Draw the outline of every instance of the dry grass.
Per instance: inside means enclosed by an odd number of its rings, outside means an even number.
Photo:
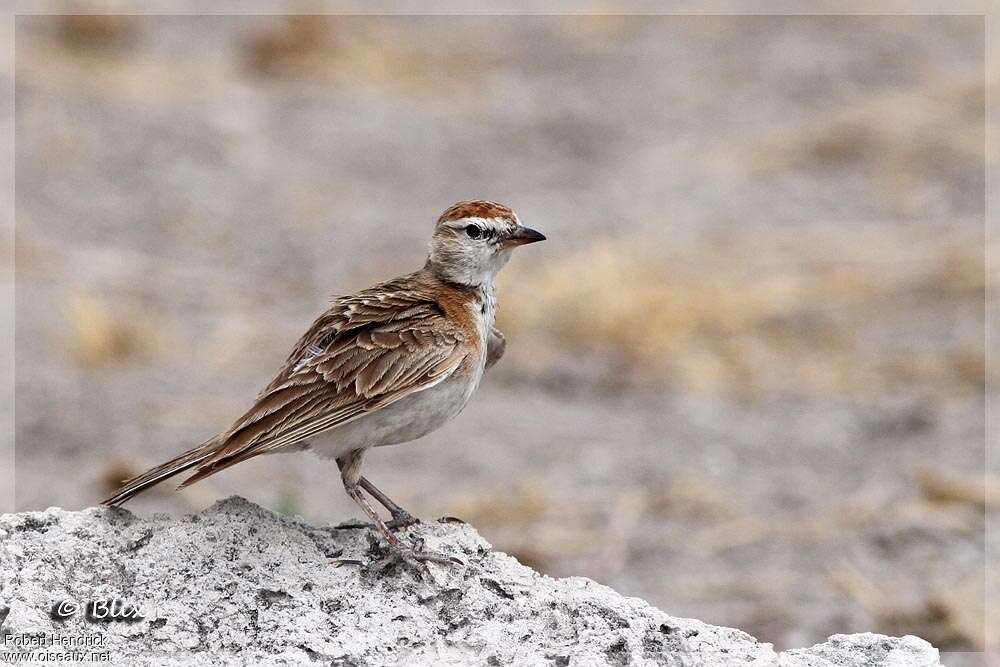
[[[251,71],[270,76],[304,75],[324,66],[325,58],[335,56],[339,42],[329,17],[314,15],[300,15],[276,18],[246,40],[242,48],[245,64]]]
[[[643,19],[638,16],[609,13],[608,15],[582,15],[553,17],[553,34],[583,53],[598,52],[620,47],[621,42],[628,39],[631,32],[640,27]],[[598,12],[600,7],[592,7],[593,11]]]
[[[918,230],[887,226],[878,229],[811,232],[799,230],[792,236],[758,233],[748,229],[721,240],[708,239],[679,256],[661,249],[667,245],[654,239],[634,241],[599,241],[578,252],[547,260],[538,274],[505,282],[501,325],[518,338],[533,337],[546,352],[536,352],[529,362],[542,365],[557,350],[618,360],[610,373],[645,378],[661,374],[686,391],[873,392],[920,384],[931,390],[981,391],[985,367],[979,323],[967,337],[943,341],[934,327],[955,328],[961,322],[981,323],[983,302],[983,256],[978,235],[947,228]],[[926,339],[914,341],[913,319],[927,323]]]
[[[720,492],[720,484],[704,477],[680,476],[664,484],[670,494],[638,486],[619,488],[590,488],[586,494],[571,494],[526,481],[517,488],[483,488],[470,495],[455,494],[446,503],[457,515],[474,523],[500,547],[545,572],[566,553],[575,553],[585,571],[603,581],[614,580],[635,561],[635,547],[676,550],[679,533],[684,535],[685,551],[693,551],[707,562],[738,556],[741,550],[769,549],[768,545],[787,544],[810,553],[829,549],[836,551],[849,538],[868,546],[828,567],[825,582],[831,589],[849,597],[872,616],[872,630],[893,634],[916,634],[945,649],[984,646],[983,571],[955,572],[931,581],[911,576],[895,565],[865,557],[887,548],[909,549],[905,544],[919,534],[961,540],[982,530],[983,512],[972,493],[949,491],[943,501],[937,493],[903,502],[880,490],[862,490],[820,511],[815,508],[756,516],[745,499]],[[779,612],[802,583],[799,574],[763,569],[751,581],[707,579],[671,584],[671,593],[687,599],[754,599],[757,607],[743,625],[769,625],[769,614]],[[942,473],[950,489],[969,486],[952,473]],[[640,534],[653,532],[662,541],[656,546],[643,541]],[[927,485],[918,477],[918,489]]]
[[[983,510],[1000,506],[1000,479],[995,476],[983,474],[962,476],[945,472],[935,468],[921,467],[916,472],[915,477],[924,498],[930,503],[966,505]]]
[[[80,90],[139,106],[160,107],[213,96],[236,81],[258,85],[289,83],[315,91],[362,90],[375,87],[420,103],[438,113],[461,113],[489,102],[482,94],[484,75],[496,67],[495,60],[483,52],[459,48],[427,50],[425,42],[414,43],[405,17],[393,21],[360,16],[342,17],[314,15],[259,17],[253,20],[249,34],[236,45],[237,61],[194,55],[167,61],[141,49],[128,50],[142,39],[146,18],[131,16],[82,15],[61,17],[57,23],[35,20],[37,30],[19,42],[17,60],[19,83],[65,95],[67,90]],[[428,25],[424,32],[429,43],[441,45],[462,41],[448,27]],[[488,26],[471,26],[463,38],[483,39]]]
[[[54,21],[56,38],[64,45],[72,49],[110,51],[126,49],[136,44],[142,35],[142,18],[134,15],[118,14],[94,14],[66,14],[55,17]]]
[[[930,594],[905,599],[891,582],[871,578],[847,562],[841,562],[828,573],[832,584],[859,602],[872,613],[881,632],[894,635],[915,634],[943,650],[982,650],[985,645],[982,573],[973,573],[949,588],[934,591]]]
[[[446,48],[427,49],[424,44],[414,44],[405,20],[379,20],[366,17],[309,16],[274,17],[261,22],[253,34],[243,41],[240,48],[246,71],[253,75],[275,81],[319,82],[325,85],[374,86],[450,111],[479,106],[482,102],[482,74],[495,65],[484,53],[465,49],[453,54]],[[455,33],[446,26],[428,25],[423,27],[424,39],[441,47],[456,39]],[[477,37],[474,33],[485,28],[470,24],[464,37],[474,42]]]
[[[61,96],[78,92],[112,102],[140,108],[168,108],[178,106],[197,98],[206,99],[217,93],[227,72],[225,63],[209,59],[176,59],[169,61],[141,51],[125,51],[124,47],[80,47],[64,39],[40,39],[34,36],[18,41],[16,60],[18,84],[33,90]],[[64,132],[68,129],[76,129],[70,117],[60,121],[66,126],[55,129]],[[32,123],[30,115],[25,120]]]
[[[147,315],[126,311],[112,306],[94,295],[78,293],[71,298],[67,308],[69,347],[75,359],[80,365],[92,368],[141,358],[153,352],[157,345],[158,336]]]
[[[978,171],[985,159],[995,160],[995,154],[988,154],[984,134],[984,81],[977,77],[961,80],[942,80],[931,77],[918,88],[895,90],[834,107],[831,111],[801,125],[744,141],[728,138],[704,153],[706,165],[716,174],[758,179],[781,173],[801,173],[805,171],[846,169],[861,175],[885,193],[897,216],[916,216],[925,214],[928,206],[940,206],[942,190],[953,188],[956,181]],[[1000,80],[1000,69],[988,76],[995,86]]]

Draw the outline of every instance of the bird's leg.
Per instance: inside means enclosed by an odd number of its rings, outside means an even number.
[[[400,506],[387,496],[365,477],[361,477],[359,481],[360,487],[366,491],[390,513],[392,519],[385,524],[391,529],[400,528],[419,523],[419,519]]]
[[[422,551],[419,545],[415,548],[404,544],[389,528],[361,492],[360,471],[364,450],[355,450],[342,457],[337,459],[346,493],[348,494],[369,518],[388,543],[390,554],[374,564],[376,570],[380,571],[393,564],[399,562],[413,566],[422,571],[427,571],[426,562],[442,564],[463,564],[460,560],[454,557]],[[344,560],[340,562],[357,562]]]
[[[393,530],[420,523],[419,519],[411,514],[391,499],[366,478],[362,476],[359,480],[359,486],[390,512],[391,519],[385,523],[386,527]],[[347,529],[353,529],[373,527],[372,524],[361,522],[346,522],[338,525],[338,528]]]
[[[402,543],[398,537],[388,528],[376,511],[365,498],[361,492],[360,487],[356,485],[350,487],[344,486],[347,493],[369,517],[376,528],[384,537],[391,547],[399,549],[403,547]]]
[[[455,557],[422,550],[423,540],[412,546],[405,545],[389,528],[361,493],[360,485],[351,487],[345,487],[348,494],[368,516],[385,539],[389,546],[390,553],[385,557],[373,563],[373,568],[377,571],[382,571],[396,564],[408,565],[423,573],[429,574],[426,563],[431,562],[443,565],[463,565],[462,561]]]

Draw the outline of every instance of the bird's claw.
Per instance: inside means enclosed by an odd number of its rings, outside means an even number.
[[[427,563],[434,563],[440,565],[465,565],[460,559],[452,556],[406,548],[407,549],[391,549],[387,555],[380,559],[369,564],[368,568],[377,573],[382,573],[397,566],[405,566],[421,574],[433,578]]]
[[[331,561],[338,567],[342,565],[359,565],[365,570],[380,574],[396,566],[405,566],[418,573],[433,578],[427,563],[434,563],[440,565],[450,565],[465,566],[464,562],[455,556],[427,551],[423,551],[423,540],[418,538],[411,546],[398,546],[390,545],[386,554],[366,562],[359,559],[347,558],[338,558]]]
[[[347,558],[335,558],[328,561],[336,567],[339,567],[345,565],[352,565],[363,566],[365,562],[359,559]]]
[[[392,515],[391,520],[385,525],[392,530],[404,528],[421,523],[420,519],[403,510]]]
[[[394,516],[384,525],[391,530],[397,530],[421,523],[420,519],[404,511],[392,515]],[[343,522],[334,527],[337,529],[377,529],[375,525],[367,522],[355,521]]]

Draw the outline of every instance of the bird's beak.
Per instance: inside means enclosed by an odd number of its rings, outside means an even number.
[[[522,226],[518,226],[515,231],[508,236],[502,244],[506,247],[513,247],[537,242],[546,240],[546,238],[542,233],[530,228]]]

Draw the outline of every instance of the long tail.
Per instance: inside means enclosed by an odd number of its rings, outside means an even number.
[[[162,481],[197,465],[214,454],[217,448],[218,438],[214,438],[197,446],[168,461],[124,482],[117,492],[102,502],[102,504],[112,506],[120,505],[135,495]]]

